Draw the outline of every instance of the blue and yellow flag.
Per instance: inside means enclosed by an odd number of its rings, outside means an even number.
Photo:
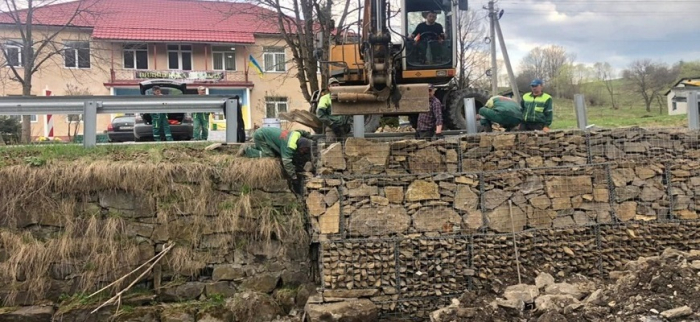
[[[249,63],[250,67],[257,71],[257,72],[261,79],[262,78],[264,73],[262,69],[258,63],[252,55],[253,54],[249,55]]]

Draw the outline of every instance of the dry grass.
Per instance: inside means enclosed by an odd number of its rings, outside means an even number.
[[[61,265],[53,269],[60,271],[70,266],[72,270],[81,273],[78,288],[82,290],[89,290],[101,281],[124,272],[128,266],[136,264],[138,257],[138,249],[133,241],[123,239],[123,221],[118,218],[99,219],[93,216],[88,218],[79,218],[65,214],[61,217],[63,228],[58,235],[45,241],[33,236],[31,232],[4,230],[0,231],[0,245],[10,257],[0,264],[0,276],[4,281],[15,281],[16,291],[9,294],[4,300],[4,305],[12,303],[18,292],[23,291],[37,298],[46,291],[52,282],[49,276],[53,264]]]
[[[148,160],[120,161],[80,159],[69,162],[52,161],[40,166],[25,164],[0,167],[0,237],[0,247],[10,258],[0,264],[0,278],[4,281],[12,281],[13,292],[5,297],[3,305],[13,304],[16,294],[26,291],[39,299],[51,285],[50,272],[54,264],[71,265],[80,276],[76,292],[88,292],[96,287],[117,279],[139,265],[139,247],[136,239],[126,237],[127,224],[136,220],[117,212],[101,213],[98,208],[85,206],[96,201],[99,192],[114,191],[134,196],[155,219],[154,225],[164,225],[170,232],[170,239],[178,244],[165,259],[165,264],[173,273],[181,276],[194,277],[211,261],[217,250],[202,248],[202,235],[217,234],[229,237],[230,244],[237,239],[261,241],[279,240],[283,243],[303,243],[307,241],[304,213],[300,205],[289,205],[283,209],[273,207],[271,203],[252,199],[249,191],[279,184],[283,177],[281,165],[277,159],[239,159],[224,155],[208,155],[202,163],[193,158],[184,162],[164,153],[147,156]],[[54,227],[56,232],[50,235],[33,234],[26,229],[31,226]],[[240,192],[228,193],[217,190],[220,184],[243,187]]]

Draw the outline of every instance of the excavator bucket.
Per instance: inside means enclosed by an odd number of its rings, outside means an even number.
[[[405,85],[398,85],[396,93],[383,92],[377,93],[370,91],[368,86],[343,86],[331,87],[332,107],[332,111],[333,115],[400,115],[414,113],[429,112],[429,101],[428,84],[407,84]]]
[[[323,124],[319,118],[315,115],[305,110],[291,110],[293,111],[280,113],[279,117],[283,120],[292,122],[296,122],[312,129],[317,134],[323,133]]]

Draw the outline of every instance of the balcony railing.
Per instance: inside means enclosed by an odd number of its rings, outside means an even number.
[[[198,71],[161,70],[144,70],[122,69],[112,69],[111,74],[112,82],[154,79],[158,78],[197,82],[217,82],[221,81],[232,82],[247,82],[249,81],[245,71],[218,71],[214,70]]]

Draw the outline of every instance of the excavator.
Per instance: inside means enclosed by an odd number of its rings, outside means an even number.
[[[418,113],[429,111],[429,84],[437,88],[435,96],[443,103],[443,119],[446,129],[462,129],[466,127],[464,112],[464,98],[475,98],[477,110],[489,99],[487,91],[470,88],[458,88],[455,78],[458,47],[457,33],[458,15],[467,10],[469,0],[399,0],[399,7],[392,7],[389,0],[359,0],[364,2],[362,9],[362,18],[357,21],[360,32],[356,34],[351,32],[337,32],[330,42],[328,60],[320,63],[328,65],[326,79],[333,77],[339,80],[340,86],[330,88],[333,115],[365,115],[365,132],[374,132],[379,125],[379,119],[383,116],[408,116],[415,129]],[[443,33],[439,35],[434,28],[416,28],[430,16],[434,23],[441,24]],[[320,90],[312,95],[311,114],[315,113],[315,104],[320,96]],[[310,126],[318,133],[319,123],[299,122]],[[401,22],[400,26],[393,25],[397,20]]]
[[[684,86],[696,87],[700,87],[700,80],[685,80],[680,83],[686,85]]]

